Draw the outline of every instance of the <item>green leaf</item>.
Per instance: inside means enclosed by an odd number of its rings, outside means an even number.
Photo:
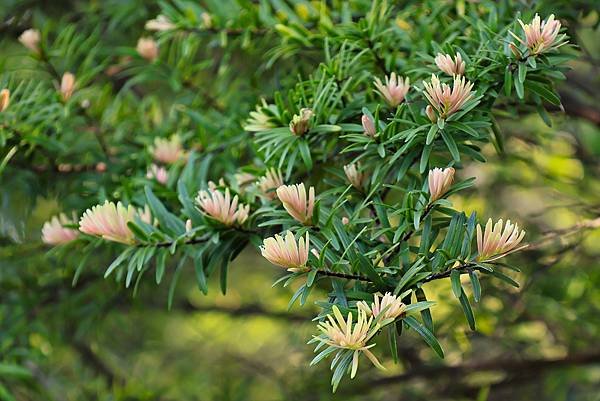
[[[157,284],[160,284],[164,275],[166,263],[166,258],[168,253],[167,249],[162,248],[158,251],[158,255],[156,259],[156,264],[155,279]]]
[[[514,79],[514,84],[517,95],[519,99],[524,99],[524,89],[523,82],[518,80],[519,79]]]
[[[338,350],[338,348],[334,347],[327,347],[326,349],[322,351],[317,355],[316,355],[310,363],[309,366],[313,366],[329,355]]]
[[[322,124],[315,127],[310,130],[311,133],[318,133],[325,132],[323,133],[332,132],[340,132],[343,128],[337,125]]]
[[[385,153],[385,148],[383,143],[380,143],[377,148],[377,151],[380,157],[383,158],[385,157],[386,151]]]
[[[461,288],[461,294],[459,298],[462,307],[466,318],[471,329],[472,330],[476,330],[475,321],[474,315],[467,297],[465,293],[464,293]]]
[[[220,269],[220,285],[221,291],[223,295],[226,295],[227,287],[228,265],[229,260],[227,256],[224,256],[222,259]]]
[[[175,291],[181,272],[186,260],[186,256],[183,256],[178,265],[174,273],[169,287],[168,298],[168,303],[167,303],[169,312],[171,310],[173,303],[174,295]]]
[[[178,199],[183,207],[183,211],[192,221],[196,225],[200,224],[202,220],[200,212],[195,208],[188,193],[184,180],[180,179],[177,184]]]
[[[333,387],[334,394],[345,372],[347,372],[352,360],[353,352],[355,352],[350,350],[342,351],[342,356],[339,360],[333,374],[331,383]]]
[[[444,358],[444,353],[438,341],[434,335],[428,329],[412,316],[406,316],[403,320],[406,324],[417,332],[424,340],[437,354],[440,358]]]
[[[294,293],[289,302],[287,307],[288,311],[291,309],[295,302],[303,293],[308,287],[304,284],[303,285],[299,287],[297,291]]]
[[[337,279],[332,279],[331,281],[335,294],[337,301],[340,305],[344,307],[348,307],[348,302],[346,297],[345,288],[345,281],[344,281]]]
[[[309,146],[306,140],[302,139],[300,139],[298,143],[299,143],[299,148],[301,157],[303,160],[305,166],[308,170],[312,170],[313,164]]]
[[[179,219],[175,215],[171,214],[154,194],[149,186],[144,187],[147,200],[153,215],[159,222],[160,227],[173,235],[178,236],[185,232],[185,224]]]
[[[545,109],[541,104],[537,104],[539,105],[536,105],[536,109],[543,122],[549,127],[552,127],[552,122],[550,116]]]
[[[431,238],[430,238],[432,226],[432,218],[430,214],[424,221],[423,228],[422,227],[421,238],[419,248],[419,254],[425,255],[428,254],[429,250],[431,246]]]
[[[541,83],[530,80],[525,83],[525,87],[529,90],[535,93],[548,102],[556,106],[560,106],[561,104],[560,97],[551,89]]]
[[[479,302],[481,298],[481,287],[480,282],[475,271],[469,271],[469,275],[471,283],[473,289],[473,293],[475,302]]]
[[[432,306],[435,305],[435,302],[429,301],[421,301],[408,305],[405,310],[405,313],[409,314],[410,313],[416,313],[428,309]]]
[[[437,121],[437,125],[440,130],[443,130],[445,126],[445,119],[443,118],[439,118]]]
[[[133,253],[136,249],[137,248],[131,247],[124,250],[111,264],[107,269],[104,275],[104,278],[106,278],[118,267],[125,261],[125,259],[129,257],[131,253]]]
[[[72,281],[72,286],[75,287],[83,270],[85,267],[88,259],[92,253],[90,252],[86,252],[82,257],[75,271]]]
[[[512,74],[509,64],[505,69],[504,80],[504,91],[506,96],[510,96],[512,91],[512,87],[513,83]]]
[[[460,154],[457,147],[456,143],[452,137],[445,131],[442,130],[441,133],[442,137],[452,156],[455,161],[460,161]]]
[[[432,150],[432,146],[430,145],[426,145],[423,149],[421,156],[419,167],[419,172],[422,174],[427,168],[429,160],[429,156],[430,156]]]
[[[147,242],[148,241],[148,237],[146,233],[136,224],[132,221],[126,222],[128,227],[139,240],[143,242]]]
[[[449,123],[450,126],[459,130],[467,134],[472,137],[479,138],[479,134],[475,129],[464,123],[457,121],[453,121]]]
[[[421,311],[421,317],[426,327],[432,332],[434,331],[434,326],[431,314],[431,312],[429,309],[425,309]],[[427,302],[426,294],[422,288],[419,288],[415,290],[415,294],[417,301],[422,302]]]
[[[21,379],[27,379],[32,377],[32,374],[30,370],[22,366],[10,363],[0,363],[0,377],[5,378],[11,377]]]
[[[387,329],[388,338],[390,349],[394,362],[395,363],[397,364],[399,360],[398,354],[398,350],[396,332],[396,325],[389,325]]]
[[[451,277],[452,290],[456,298],[460,298],[460,297],[463,292],[462,287],[461,288],[460,276],[461,276],[459,271],[455,269],[454,268],[451,272],[450,279]]]
[[[523,63],[522,62],[518,64],[518,80],[522,85],[525,81],[527,72],[527,66]]]
[[[386,288],[385,284],[373,266],[371,260],[367,258],[359,252],[356,256],[358,257],[359,261],[357,265],[360,271],[368,277],[378,288],[382,289]]]
[[[394,295],[398,295],[415,275],[427,265],[423,263],[424,257],[423,257],[418,260],[404,273],[402,277],[398,283],[394,291]]]
[[[17,401],[14,397],[14,396],[10,394],[7,388],[1,383],[0,384],[0,401]]]
[[[307,280],[306,283],[307,287],[311,287],[314,282],[315,279],[318,271],[317,269],[314,269],[310,271],[307,276]]]
[[[503,154],[504,152],[504,138],[502,132],[494,118],[492,121],[492,131],[494,135],[494,139],[493,143],[496,150],[499,154]]]
[[[517,282],[508,276],[502,273],[495,269],[492,270],[487,273],[490,274],[498,278],[512,286],[518,288],[519,286],[518,282]]]
[[[429,145],[434,141],[435,137],[435,136],[439,129],[437,124],[432,124],[427,134],[426,141],[426,145]]]
[[[194,258],[194,265],[198,287],[202,293],[207,294],[208,292],[207,280],[204,268],[202,253]]]

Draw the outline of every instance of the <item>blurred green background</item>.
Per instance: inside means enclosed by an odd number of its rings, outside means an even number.
[[[457,209],[486,216],[511,216],[527,229],[532,248],[510,258],[524,271],[512,275],[522,286],[517,290],[497,280],[483,280],[483,301],[475,307],[479,331],[471,333],[447,281],[426,284],[425,293],[438,304],[432,309],[437,333],[448,357],[440,361],[415,335],[402,337],[400,365],[386,361],[387,372],[379,372],[363,362],[358,380],[344,379],[336,395],[331,394],[328,364],[308,367],[314,353],[306,343],[315,332],[313,302],[326,296],[326,288],[313,292],[305,308],[286,306],[295,289],[270,286],[283,273],[249,249],[231,266],[227,296],[220,295],[214,282],[207,297],[198,292],[192,269],[183,269],[171,310],[167,310],[168,285],[154,286],[150,280],[141,283],[136,294],[101,276],[115,254],[111,249],[98,250],[75,286],[71,286],[78,259],[47,254],[38,237],[43,222],[60,209],[56,197],[40,195],[29,214],[14,208],[19,185],[3,176],[2,194],[12,194],[12,202],[2,204],[2,246],[0,259],[0,400],[77,400],[316,400],[600,400],[600,97],[600,35],[596,2],[590,1],[576,14],[578,24],[568,27],[582,53],[560,89],[565,109],[552,114],[552,128],[547,127],[537,114],[499,121],[506,141],[504,154],[498,154],[491,144],[485,151],[488,164],[471,163],[458,173],[462,178],[477,176],[477,190],[452,199]],[[6,11],[19,12],[24,21],[39,21],[64,11],[78,2],[3,2]],[[11,15],[1,9],[3,50],[18,47],[15,40],[20,28],[8,23]],[[131,1],[131,8],[139,7],[136,24],[155,15],[156,6]],[[24,361],[22,370],[9,363],[16,359]],[[24,10],[42,8],[28,16]],[[123,7],[123,23],[130,8]],[[376,354],[387,345],[378,344]]]

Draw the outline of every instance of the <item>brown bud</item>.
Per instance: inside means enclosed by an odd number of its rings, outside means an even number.
[[[516,46],[513,42],[509,43],[509,47],[514,56],[518,59],[520,59],[522,55],[520,51]]]
[[[5,88],[0,91],[0,112],[2,112],[8,108],[10,101],[10,90]]]
[[[139,55],[145,59],[151,62],[158,58],[158,51],[159,51],[157,43],[151,38],[139,38],[136,49]]]
[[[291,121],[289,125],[290,130],[294,135],[301,136],[309,130],[310,126],[310,120],[314,114],[312,110],[308,108],[304,108],[300,110],[300,114],[294,116]]]
[[[27,48],[36,53],[39,53],[39,44],[41,37],[41,35],[39,31],[35,29],[27,29],[19,36],[18,40]]]
[[[429,104],[426,108],[426,114],[432,123],[436,123],[437,121],[437,116],[433,109],[434,108],[430,105]]]
[[[67,71],[62,77],[60,89],[61,96],[63,101],[67,101],[72,95],[75,87],[75,75]]]

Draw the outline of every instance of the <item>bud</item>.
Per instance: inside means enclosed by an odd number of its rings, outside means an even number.
[[[104,204],[98,205],[86,210],[79,222],[79,227],[80,231],[90,235],[99,236],[107,240],[128,244],[135,244],[135,237],[127,225],[128,222],[135,221],[136,216],[144,221],[148,220],[150,216],[144,216],[130,204],[128,207],[123,206],[120,202],[116,203],[107,201]]]
[[[449,190],[452,185],[454,178],[455,168],[449,167],[444,169],[436,168],[429,171],[428,182],[431,199],[429,201],[434,202],[442,197]]]
[[[8,108],[10,101],[10,90],[5,88],[0,91],[0,112],[2,112]]]
[[[511,35],[528,48],[532,55],[537,55],[554,50],[567,43],[565,34],[559,36],[561,24],[552,14],[548,19],[542,21],[537,13],[530,24],[524,24],[522,20],[518,20],[525,34],[525,40],[521,39],[520,37],[509,31]]]
[[[423,81],[424,89],[424,94],[429,103],[441,118],[445,118],[459,111],[473,96],[474,92],[471,91],[474,83],[468,82],[464,76],[454,75],[452,89],[447,83],[441,83],[438,77],[432,73],[431,81],[427,82]],[[431,120],[432,113],[427,114]]]
[[[356,189],[361,190],[363,189],[363,186],[366,176],[363,172],[359,171],[360,169],[360,165],[353,163],[343,167],[345,174],[348,180]]]
[[[315,199],[315,194],[314,187],[310,186],[307,197],[306,189],[303,183],[295,185],[281,185],[276,191],[278,197],[281,201],[284,207],[289,214],[300,223],[307,225],[311,224],[313,215]]]
[[[378,317],[381,314],[380,320],[395,319],[405,313],[406,306],[399,297],[388,292],[386,292],[382,297],[378,294],[374,294],[374,302],[369,306],[367,302],[363,301],[358,302],[357,305],[358,309],[366,312],[368,316]]]
[[[191,219],[187,219],[185,225],[186,232],[189,233],[192,229],[192,221]]]
[[[341,220],[343,225],[345,225],[349,224],[350,221],[348,217],[344,216],[343,216]]]
[[[233,174],[238,187],[242,188],[247,186],[256,180],[256,178],[253,174],[244,172]]]
[[[235,195],[232,200],[230,193],[229,188],[225,188],[225,194],[215,189],[203,190],[199,191],[196,202],[205,215],[227,226],[232,226],[235,224],[241,225],[247,220],[249,213],[249,205],[239,204],[238,195]]]
[[[300,114],[293,116],[292,120],[289,125],[290,130],[294,135],[301,136],[305,134],[309,130],[310,126],[310,121],[314,114],[312,110],[308,108],[303,108],[300,110]]]
[[[286,269],[291,272],[302,272],[310,269],[306,266],[308,259],[309,248],[310,244],[308,231],[303,239],[301,236],[297,242],[292,232],[288,231],[285,237],[278,235],[264,239],[263,244],[260,248],[262,256],[266,258],[271,263]]]
[[[451,76],[464,74],[465,67],[465,63],[462,59],[461,53],[456,53],[454,59],[448,54],[444,54],[438,53],[434,60],[439,69],[447,74]]]
[[[523,56],[522,55],[520,51],[513,42],[509,43],[509,47],[514,56],[518,59],[519,59]]]
[[[212,18],[210,14],[205,12],[201,14],[202,24],[204,28],[208,28],[207,29],[212,27]]]
[[[39,48],[39,43],[41,39],[41,35],[39,30],[33,29],[27,29],[20,35],[18,39],[25,47],[29,49],[35,53],[39,53],[40,49]]]
[[[284,184],[283,177],[281,171],[273,168],[266,172],[265,176],[260,178],[258,182],[259,188],[265,197],[272,200],[276,198],[276,189]]]
[[[477,226],[477,240],[478,252],[477,261],[489,261],[498,259],[508,254],[523,248],[524,247],[517,248],[525,235],[525,231],[519,229],[518,224],[511,224],[510,219],[504,224],[502,218],[494,225],[491,218],[489,219],[483,231],[479,223]]]
[[[63,74],[61,82],[60,91],[63,101],[67,101],[72,95],[74,90],[75,84],[75,75],[69,72]]]
[[[410,83],[409,78],[403,78],[397,75],[393,72],[388,76],[385,77],[385,84],[378,78],[375,79],[374,84],[377,90],[384,99],[385,99],[389,106],[395,107],[404,101],[406,95],[410,88]]]
[[[136,49],[139,55],[145,59],[151,62],[155,61],[158,57],[158,46],[156,42],[151,38],[147,38],[141,37],[138,41]]]
[[[44,223],[42,230],[42,241],[47,244],[54,245],[63,244],[74,240],[79,236],[79,231],[69,228],[63,227],[66,225],[74,224],[74,221],[68,218],[65,214],[62,213],[57,216],[55,216],[50,220]]]
[[[217,183],[216,183],[211,180],[209,180],[207,184],[209,189],[211,190],[215,190],[219,187],[224,187],[226,186],[225,182],[223,178],[220,178]]]
[[[100,162],[96,164],[95,168],[97,172],[105,172],[107,168],[107,167],[106,163],[102,162]]]
[[[57,168],[59,172],[63,172],[67,173],[73,171],[73,165],[68,163],[61,163],[59,164],[58,164]]]
[[[432,106],[428,104],[425,111],[427,116],[433,124],[437,122],[437,116],[434,111]]]
[[[150,20],[146,22],[145,27],[146,30],[155,31],[166,31],[171,30],[175,28],[175,26],[166,16],[162,15],[158,15],[155,19]]]
[[[332,309],[333,315],[330,314],[317,325],[322,334],[314,338],[323,344],[337,348],[351,350],[353,351],[352,364],[350,368],[351,374],[351,379],[355,377],[358,367],[359,357],[360,353],[364,353],[373,364],[378,368],[384,370],[385,369],[370,350],[375,344],[368,345],[368,341],[378,332],[381,327],[379,323],[375,323],[373,316],[369,317],[364,309],[358,309],[356,318],[354,318],[352,313],[348,311],[348,316],[346,320],[337,306],[333,305]]]
[[[366,136],[373,137],[376,135],[376,128],[374,122],[368,115],[364,114],[363,114],[361,118],[362,125],[364,130],[364,133]]]
[[[165,168],[161,166],[157,166],[156,164],[152,164],[148,170],[146,176],[149,179],[154,179],[158,182],[164,185],[168,182],[168,172]]]
[[[154,159],[159,162],[166,164],[173,164],[186,156],[182,146],[180,137],[176,134],[167,139],[156,137],[153,144],[149,149]]]
[[[269,129],[274,128],[278,125],[273,121],[272,114],[276,108],[276,105],[267,104],[263,98],[260,104],[256,105],[255,111],[252,111],[248,114],[251,116],[247,119],[246,124],[243,128],[247,131],[252,132],[257,132],[271,130]]]

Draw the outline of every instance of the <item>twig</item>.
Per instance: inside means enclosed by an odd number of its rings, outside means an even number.
[[[350,280],[355,280],[369,282],[373,282],[367,277],[363,276],[344,273],[328,271],[324,270],[318,270],[317,273],[323,276],[326,276],[342,278]]]
[[[162,242],[153,244],[151,243],[141,243],[135,246],[139,247],[143,247],[150,246],[161,248],[162,247],[170,247],[175,241],[170,242],[168,241],[166,242]],[[191,245],[203,243],[207,242],[209,239],[206,237],[201,237],[197,238],[193,238],[185,241],[180,244],[182,245]]]

